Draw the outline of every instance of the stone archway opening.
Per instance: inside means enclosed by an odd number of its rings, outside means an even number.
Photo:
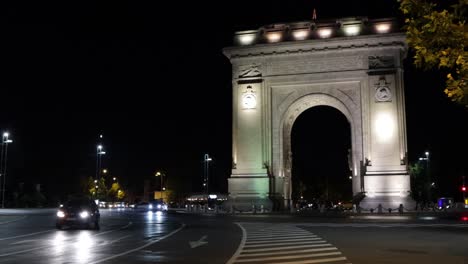
[[[347,201],[351,200],[353,196],[352,181],[352,162],[350,154],[351,152],[351,127],[345,115],[335,108],[328,106],[315,106],[306,110],[298,116],[293,125],[291,135],[292,167],[292,173],[291,177],[292,183],[292,203],[301,206],[301,207],[319,202],[330,201],[334,203],[341,201]]]

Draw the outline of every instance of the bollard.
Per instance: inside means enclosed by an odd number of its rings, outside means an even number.
[[[260,213],[264,213],[264,208],[263,203],[260,207]]]
[[[353,204],[352,212],[355,213],[357,212],[357,209],[355,204]]]
[[[252,213],[255,214],[256,214],[256,207],[254,203],[252,206]]]
[[[381,204],[379,204],[377,210],[378,208],[378,212],[379,214],[383,213],[383,209]]]

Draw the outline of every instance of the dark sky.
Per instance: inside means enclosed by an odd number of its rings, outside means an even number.
[[[173,181],[184,181],[188,190],[198,191],[199,181],[203,172],[203,155],[208,152],[213,158],[212,187],[220,191],[226,191],[231,162],[231,70],[229,61],[222,55],[222,48],[232,44],[233,33],[238,30],[254,29],[269,23],[310,20],[313,8],[317,9],[318,19],[358,16],[377,18],[399,16],[397,1],[392,0],[374,1],[296,1],[174,1],[161,2],[155,1],[56,1],[6,1],[0,4],[0,46],[1,80],[0,129],[11,131],[14,142],[9,148],[8,182],[42,183],[45,189],[54,194],[60,188],[65,192],[75,191],[80,178],[95,175],[95,149],[99,134],[103,133],[106,152],[104,165],[130,188],[141,189],[143,179],[150,178],[156,170],[164,170]],[[416,160],[428,147],[434,151],[434,164],[449,187],[462,173],[462,168],[468,163],[467,112],[450,103],[440,91],[440,73],[422,73],[413,69],[409,61],[406,72],[408,136],[410,160]]]

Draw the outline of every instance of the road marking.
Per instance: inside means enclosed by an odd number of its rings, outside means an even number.
[[[238,262],[247,262],[260,261],[277,260],[290,259],[299,258],[303,258],[320,257],[324,256],[341,255],[341,253],[339,252],[328,252],[326,253],[318,253],[303,255],[294,255],[280,256],[274,257],[256,258],[242,259],[235,261]]]
[[[190,241],[189,243],[191,248],[195,248],[203,245],[208,243],[207,241],[203,241],[207,238],[207,235],[203,236],[202,238],[197,241]]]
[[[305,248],[318,247],[325,246],[329,247],[333,245],[332,244],[326,243],[324,244],[305,245],[292,246],[280,247],[271,248],[259,249],[247,249],[242,251],[245,252],[256,252],[273,251],[279,250],[294,249]]]
[[[247,235],[247,233],[245,229],[240,223],[236,223],[236,225],[238,225],[242,231],[242,238],[238,248],[231,258],[230,258],[226,264],[230,264],[234,263],[234,262],[238,257],[241,253],[246,241]]]
[[[342,261],[346,261],[346,257],[338,257],[336,258],[328,258],[324,259],[308,260],[302,261],[284,262],[280,262],[274,264],[307,264],[322,263],[333,262]]]
[[[238,249],[226,264],[252,262],[256,263],[295,264],[324,263],[333,262],[340,263],[344,263],[348,260],[339,250],[330,243],[318,236],[297,226],[296,224],[274,224],[264,223],[260,224],[240,223],[235,223],[242,229],[242,239]]]
[[[12,239],[24,237],[31,236],[43,233],[51,232],[55,230],[46,230],[44,231],[43,231],[31,233],[20,235],[9,237],[0,238],[0,241]]]
[[[183,229],[186,225],[185,224],[181,224],[183,225],[179,228],[164,236],[147,243],[139,247],[129,250],[126,251],[119,254],[118,254],[102,259],[93,262],[89,262],[89,264],[92,264],[104,262],[109,260],[113,259],[132,253],[138,251],[147,247],[151,245],[161,241],[173,235]]]
[[[317,237],[314,237],[310,238],[302,238],[284,239],[276,239],[275,241],[279,243],[280,242],[303,242],[313,240],[319,240],[322,238]],[[267,242],[271,242],[271,240],[257,240],[255,241],[250,241],[246,243],[246,245],[257,244],[262,244]]]
[[[299,236],[275,236],[275,239],[279,240],[280,239],[294,239],[305,238],[318,237],[315,235],[301,235]],[[267,236],[263,237],[257,237],[249,238],[249,241],[268,241],[274,236]]]
[[[293,223],[297,226],[312,227],[328,227],[332,228],[339,227],[347,228],[345,227],[356,228],[370,228],[374,227],[379,228],[429,228],[427,227],[434,228],[442,227],[463,228],[468,228],[468,224],[464,223],[458,224],[434,224],[404,223]]]
[[[251,245],[247,244],[243,247],[245,248],[249,248],[264,247],[268,246],[268,247],[272,246],[272,247],[276,246],[289,245],[296,245],[299,243],[295,242],[274,242],[272,243],[267,243]],[[301,245],[316,244],[322,244],[327,242],[324,240],[318,240],[316,241],[310,241],[301,243]],[[317,238],[320,239],[322,238]]]
[[[337,248],[335,247],[326,247],[324,248],[314,248],[310,249],[296,250],[288,251],[288,254],[294,254],[312,252],[317,252],[324,251],[337,250]],[[268,252],[266,253],[261,253],[245,254],[241,254],[240,257],[247,257],[258,256],[273,255],[277,255],[284,254],[284,252]]]

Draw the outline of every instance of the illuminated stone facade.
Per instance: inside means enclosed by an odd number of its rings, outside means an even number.
[[[393,20],[379,20],[371,21],[360,18],[323,23],[307,22],[266,26],[258,30],[238,32],[235,37],[236,46],[224,49],[224,54],[231,60],[233,81],[233,162],[232,173],[229,179],[229,201],[238,208],[251,208],[253,204],[271,209],[289,207],[291,203],[291,131],[296,118],[303,112],[311,107],[323,105],[333,107],[342,112],[350,123],[351,133],[353,175],[352,180],[353,195],[362,193],[367,196],[361,203],[362,208],[375,208],[379,203],[386,208],[396,208],[401,204],[411,207],[410,190],[410,180],[407,167],[407,151],[402,61],[408,52],[404,34],[392,31],[396,26]]]

